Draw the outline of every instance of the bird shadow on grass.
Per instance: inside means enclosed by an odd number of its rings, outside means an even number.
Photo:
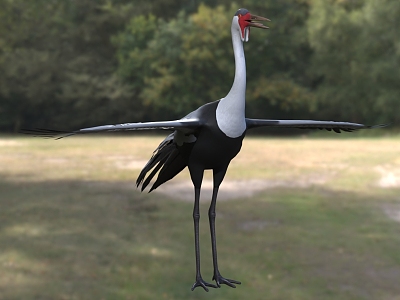
[[[31,182],[6,181],[6,176],[0,176],[0,246],[0,299],[203,299],[207,294],[201,291],[190,292],[194,269],[193,233],[191,216],[192,206],[191,202],[169,200],[158,194],[140,194],[130,182],[63,181]],[[218,203],[217,213],[221,266],[244,283],[235,290],[224,287],[224,291],[209,291],[220,295],[221,299],[243,299],[247,294],[253,299],[375,299],[391,299],[400,293],[398,282],[400,275],[400,256],[398,252],[400,245],[400,225],[374,209],[377,198],[346,192],[339,192],[318,187],[305,189],[271,189],[246,200],[240,199]],[[202,249],[204,273],[211,274],[210,250],[207,242]],[[209,240],[206,216],[208,205],[202,206],[203,223],[201,229],[201,240]]]

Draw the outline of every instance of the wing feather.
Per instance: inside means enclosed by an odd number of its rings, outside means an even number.
[[[22,133],[40,137],[59,139],[73,135],[80,134],[92,133],[105,132],[126,131],[149,130],[180,130],[188,133],[193,131],[197,128],[201,126],[200,120],[196,118],[191,118],[189,119],[183,119],[171,121],[167,121],[136,123],[127,123],[112,125],[105,125],[93,127],[85,128],[70,132],[66,131],[62,131],[50,129],[43,129],[39,128],[35,129],[22,129],[20,132]]]
[[[260,127],[269,127],[288,128],[311,129],[316,129],[332,131],[332,130],[339,134],[341,131],[350,132],[355,130],[364,129],[368,129],[385,127],[388,126],[384,124],[371,126],[357,123],[344,122],[326,121],[304,120],[282,120],[260,119],[252,119],[246,118],[247,129],[250,129]]]

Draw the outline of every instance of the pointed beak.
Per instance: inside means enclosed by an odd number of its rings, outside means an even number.
[[[271,21],[267,18],[259,16],[253,15],[251,13],[251,19],[249,21],[249,26],[254,27],[265,29],[269,29],[270,28],[260,22],[264,21],[266,22],[270,22]]]

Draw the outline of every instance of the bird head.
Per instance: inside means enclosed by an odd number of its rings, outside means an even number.
[[[233,26],[235,26],[239,31],[241,38],[242,42],[250,40],[249,39],[250,31],[250,27],[255,27],[264,29],[268,29],[270,27],[268,27],[263,24],[259,22],[264,21],[270,21],[269,19],[251,14],[247,9],[241,8],[235,14],[233,18]]]

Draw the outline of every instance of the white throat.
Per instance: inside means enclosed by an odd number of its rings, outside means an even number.
[[[231,29],[233,46],[235,61],[235,75],[233,84],[229,92],[226,97],[221,99],[217,107],[216,116],[218,126],[228,137],[235,138],[241,136],[246,129],[245,114],[245,102],[246,80],[246,68],[243,44],[240,36],[240,32],[235,28],[234,22],[238,22],[234,18]]]

